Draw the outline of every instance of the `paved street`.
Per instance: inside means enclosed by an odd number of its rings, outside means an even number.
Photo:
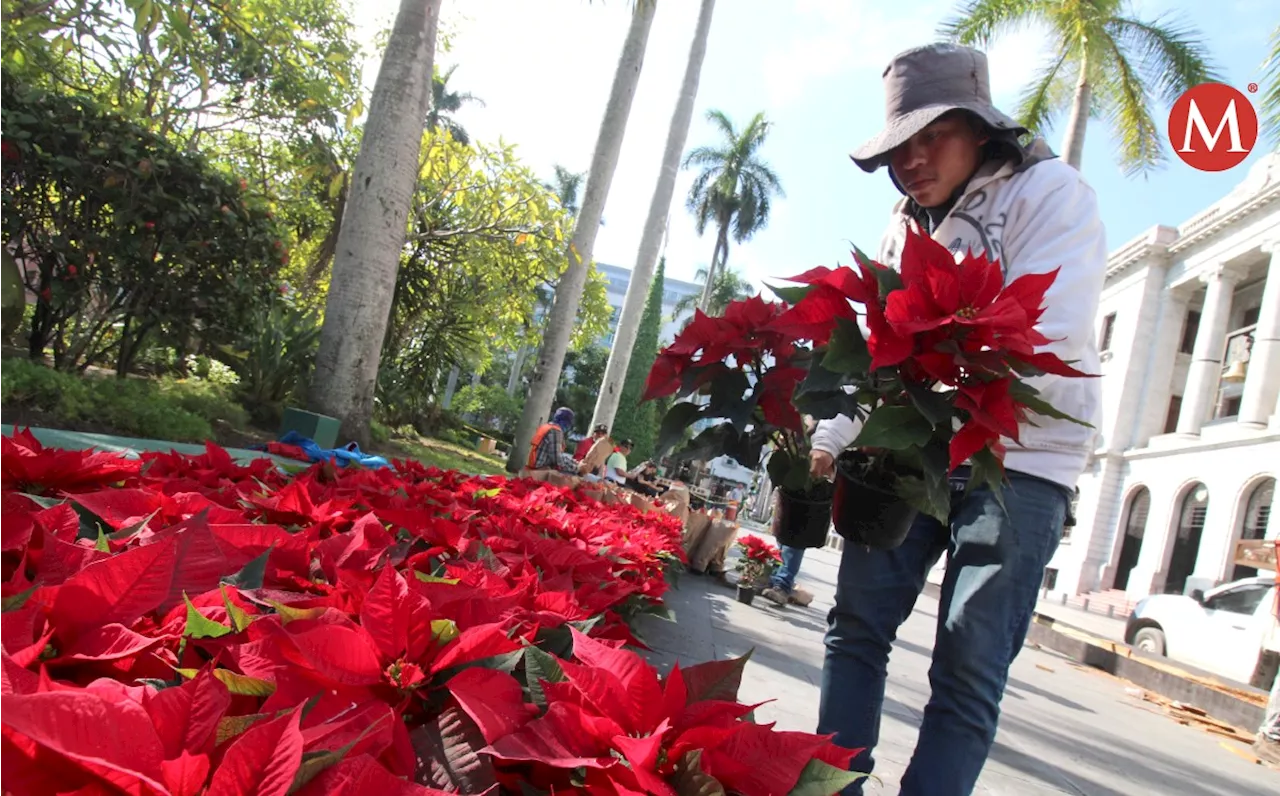
[[[1081,668],[1054,653],[1026,648],[1013,666],[998,738],[976,793],[1015,796],[1070,794],[1077,796],[1237,796],[1280,793],[1280,773],[1247,762],[1224,745],[1243,751],[1247,747],[1177,723],[1126,692],[1126,684],[1107,675]],[[777,609],[760,598],[750,607],[737,603],[730,589],[701,577],[686,576],[668,599],[677,615],[676,624],[654,621],[643,626],[644,637],[655,649],[653,660],[664,667],[676,659],[694,661],[735,656],[756,649],[743,681],[743,700],[776,699],[756,713],[759,721],[776,721],[780,729],[813,731],[816,721],[826,611],[830,609],[839,554],[827,550],[807,551],[800,583],[818,596],[812,607]],[[868,785],[868,794],[897,796],[899,780],[909,760],[928,693],[927,676],[938,602],[922,595],[913,617],[904,625],[891,660],[877,770],[881,783]]]

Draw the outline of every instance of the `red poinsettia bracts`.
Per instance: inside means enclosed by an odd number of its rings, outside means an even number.
[[[702,754],[702,770],[747,794],[780,793],[847,765],[849,754],[814,736],[771,733],[749,723],[722,669],[743,663],[725,662],[675,672],[665,680],[623,643],[637,644],[627,621],[662,601],[668,565],[683,559],[679,521],[531,481],[470,477],[402,461],[385,470],[343,470],[321,464],[290,478],[264,459],[243,466],[212,444],[201,455],[145,454],[136,462],[113,455],[46,450],[28,432],[4,439],[0,573],[5,615],[0,630],[1,720],[6,791],[24,793],[425,795],[554,789],[558,792],[674,792],[676,755]],[[755,748],[790,749],[793,757],[766,777],[734,768],[741,752]]]

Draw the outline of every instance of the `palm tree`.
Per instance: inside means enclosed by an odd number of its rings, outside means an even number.
[[[451,116],[467,104],[473,103],[484,107],[484,101],[468,92],[456,92],[451,90],[448,84],[457,68],[456,63],[442,74],[435,76],[432,85],[432,102],[427,117],[426,126],[428,130],[435,131],[441,129],[448,131],[455,141],[465,146],[470,144],[469,133]]]
[[[600,128],[588,175],[581,209],[576,219],[572,239],[566,250],[567,267],[559,280],[525,403],[507,463],[507,471],[516,472],[523,467],[534,431],[549,416],[583,292],[603,209],[616,168],[632,103],[638,84],[657,0],[636,0]]]
[[[553,180],[543,184],[557,199],[562,208],[572,215],[576,215],[579,210],[579,195],[582,183],[587,175],[583,172],[573,172],[559,164],[555,164]]]
[[[605,373],[598,392],[591,427],[598,425],[612,426],[617,412],[650,290],[650,286],[669,215],[682,153],[688,137],[716,0],[702,0],[700,11],[689,53],[681,89],[671,121],[660,170],[618,323]]]
[[[1271,36],[1269,57],[1263,66],[1264,74],[1264,92],[1261,100],[1262,118],[1261,122],[1264,129],[1268,131],[1273,145],[1280,147],[1280,26],[1276,26]]]
[[[1165,162],[1162,127],[1152,116],[1152,96],[1169,105],[1191,86],[1218,79],[1205,45],[1195,28],[1166,17],[1147,22],[1129,15],[1126,0],[1080,0],[1068,3],[1057,0],[973,0],[962,7],[959,14],[941,26],[941,35],[967,45],[986,47],[999,36],[1039,23],[1050,28],[1053,51],[1022,96],[1016,115],[1024,126],[1037,133],[1050,126],[1056,114],[1069,107],[1069,117],[1062,148],[1068,163],[1080,169],[1088,119],[1100,116],[1107,118],[1118,144],[1117,160],[1128,175],[1143,174]]]
[[[717,317],[723,314],[731,303],[753,297],[757,292],[752,284],[736,271],[727,269],[718,273],[709,291],[705,288],[708,269],[700,267],[695,274],[695,281],[704,284],[703,294],[710,297],[704,302],[691,295],[684,296],[673,306],[672,321],[699,307],[706,314]]]
[[[400,256],[406,237],[408,211],[416,184],[423,131],[429,108],[439,15],[442,0],[401,0],[372,94],[367,121],[352,174],[348,198],[338,238],[309,400],[313,411],[340,419],[342,435],[366,446],[380,356],[393,299]]]
[[[719,145],[699,147],[690,152],[683,163],[685,168],[700,168],[688,195],[687,208],[694,214],[697,233],[701,236],[712,222],[717,230],[713,256],[708,267],[709,278],[698,306],[706,308],[719,271],[723,271],[727,261],[730,233],[735,241],[742,243],[768,224],[772,198],[784,196],[778,177],[759,156],[759,151],[767,138],[770,126],[763,113],[757,113],[740,132],[721,110],[710,110],[706,116],[721,135]]]

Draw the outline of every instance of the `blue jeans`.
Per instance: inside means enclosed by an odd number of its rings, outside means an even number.
[[[803,548],[797,548],[781,545],[780,549],[782,563],[778,570],[771,576],[770,587],[778,589],[788,595],[792,592],[805,552]]]
[[[972,792],[993,743],[1008,670],[1025,639],[1045,568],[1059,544],[1070,497],[1067,488],[1010,470],[1003,493],[1007,514],[987,487],[977,488],[965,496],[961,479],[954,479],[949,529],[926,515],[919,515],[902,546],[892,551],[869,550],[853,543],[845,547],[839,571],[835,605],[829,616],[818,733],[835,734],[835,742],[845,747],[864,749],[853,761],[852,770],[870,773],[879,733],[889,654],[900,624],[908,618],[930,570],[945,550],[950,555],[941,592],[937,632],[929,678],[932,692],[924,713],[917,746],[901,784],[901,796],[967,796]],[[861,782],[846,789],[845,794],[862,794]]]

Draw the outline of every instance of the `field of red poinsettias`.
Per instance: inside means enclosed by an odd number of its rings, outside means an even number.
[[[2,439],[2,706],[5,793],[248,794],[612,793],[617,794],[830,794],[846,783],[849,754],[820,737],[755,725],[737,693],[745,661],[717,661],[675,669],[664,679],[627,645],[638,645],[628,623],[641,613],[660,611],[666,570],[681,558],[679,523],[665,515],[599,503],[571,491],[529,481],[468,477],[400,462],[391,470],[347,470],[323,464],[289,477],[264,459],[242,467],[215,446],[199,457],[147,453],[137,462],[106,454],[43,449],[28,433]]]

